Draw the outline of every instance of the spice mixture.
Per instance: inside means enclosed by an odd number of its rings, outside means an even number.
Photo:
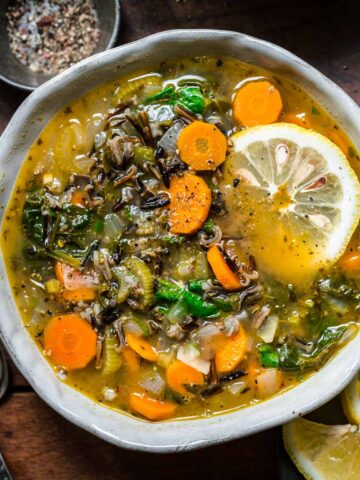
[[[34,72],[41,73],[55,74],[62,71],[93,53],[100,36],[99,23],[96,11],[92,0],[19,0],[14,4],[10,6],[6,14],[8,23],[7,28],[11,50],[20,62]]]

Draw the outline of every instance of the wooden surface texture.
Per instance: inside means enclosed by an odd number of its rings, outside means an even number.
[[[277,478],[275,444],[280,432],[275,429],[244,439],[199,451],[175,455],[157,455],[125,451],[110,445],[72,425],[53,411],[38,397],[15,367],[11,364],[11,384],[8,394],[0,404],[0,447],[15,480],[47,480],[154,479],[161,480],[200,479],[218,480],[237,479],[271,480]],[[162,30],[177,28],[218,28],[238,31],[277,43],[303,58],[341,86],[354,100],[360,103],[360,4],[359,0],[339,1],[304,0],[300,1],[269,0],[121,0],[122,22],[118,44],[125,43]],[[13,113],[27,94],[0,83],[0,133],[5,127]]]

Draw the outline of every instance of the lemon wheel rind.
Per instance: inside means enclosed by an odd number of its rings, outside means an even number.
[[[360,186],[359,181],[342,150],[330,140],[321,134],[313,130],[306,129],[297,125],[286,123],[275,123],[270,125],[251,127],[237,133],[232,136],[232,140],[234,148],[234,152],[239,152],[247,156],[247,147],[253,143],[261,141],[266,142],[277,138],[291,141],[300,147],[308,147],[312,148],[321,154],[327,162],[328,169],[328,173],[335,175],[340,181],[343,187],[342,191],[343,195],[341,202],[336,204],[341,214],[341,219],[335,230],[329,239],[326,252],[328,261],[334,262],[343,254],[350,239],[360,219]]]
[[[354,378],[342,393],[341,396],[341,400],[344,412],[349,422],[355,424],[360,425],[360,403],[359,386],[360,382],[358,374]]]
[[[360,449],[360,432],[359,427],[350,424],[344,425],[324,425],[320,423],[316,423],[303,418],[299,418],[283,426],[283,437],[285,449],[298,469],[307,480],[353,480],[358,479],[358,472]]]
[[[307,457],[300,453],[295,442],[293,432],[294,427],[296,420],[287,424],[283,425],[282,434],[283,432],[283,440],[285,449],[293,463],[306,480],[326,480],[318,475],[311,461]]]

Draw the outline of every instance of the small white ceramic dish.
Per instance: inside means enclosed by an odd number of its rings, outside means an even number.
[[[64,384],[57,378],[26,330],[19,315],[6,278],[3,259],[0,257],[0,334],[14,362],[41,397],[53,408],[70,421],[107,441],[126,448],[156,452],[172,452],[199,448],[248,435],[286,422],[323,404],[342,390],[360,367],[360,335],[357,336],[319,371],[302,384],[278,396],[254,406],[209,418],[151,423],[105,408]],[[208,54],[232,57],[256,64],[282,74],[298,82],[337,119],[347,132],[356,146],[360,150],[360,111],[357,105],[337,86],[313,68],[284,49],[266,42],[237,33],[215,30],[175,30],[157,34],[127,45],[101,53],[81,62],[40,87],[25,100],[12,119],[0,140],[0,206],[6,206],[17,175],[28,149],[54,114],[63,106],[99,84],[129,73],[171,57]]]
[[[0,68],[0,80],[23,90],[32,91],[55,75],[52,75],[39,72],[35,73],[30,71],[26,66],[22,65],[10,50],[9,39],[7,33],[7,22],[5,14],[9,5],[13,2],[10,0],[0,1],[0,44],[2,54]],[[94,5],[97,12],[101,34],[95,49],[95,53],[112,48],[115,44],[120,27],[120,0],[94,0]]]

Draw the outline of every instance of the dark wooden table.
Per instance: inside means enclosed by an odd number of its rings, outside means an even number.
[[[178,479],[191,478],[216,480],[241,479],[271,480],[277,478],[276,455],[276,443],[280,430],[275,429],[241,440],[199,451],[175,455],[157,455],[125,451],[107,444],[67,422],[39,399],[15,367],[11,365],[12,378],[9,392],[0,406],[0,450],[6,459],[15,480],[68,480],[74,478],[78,480],[127,479]],[[360,104],[360,2],[356,0],[340,1],[318,0],[122,0],[122,26],[118,42],[125,43],[162,30],[177,28],[215,28],[239,31],[276,43],[296,53],[336,82],[356,101]],[[0,83],[0,133],[4,129],[12,114],[24,98],[25,94]]]

